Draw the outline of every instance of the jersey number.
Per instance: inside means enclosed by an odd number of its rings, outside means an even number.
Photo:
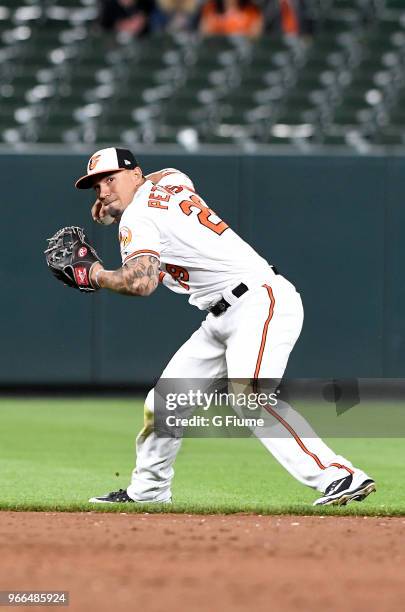
[[[183,213],[185,213],[188,217],[191,213],[193,208],[199,211],[197,215],[198,219],[201,224],[217,234],[220,235],[229,227],[224,221],[220,220],[216,223],[210,220],[209,218],[212,214],[216,216],[214,211],[206,206],[200,198],[196,195],[191,195],[189,200],[184,200],[180,203],[180,207]]]
[[[189,291],[189,286],[185,281],[189,281],[189,273],[185,268],[171,264],[166,264],[165,266],[167,271],[172,277],[176,281],[184,288]]]

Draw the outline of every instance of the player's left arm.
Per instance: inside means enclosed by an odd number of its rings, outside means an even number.
[[[144,254],[130,260],[119,269],[115,270],[105,270],[101,264],[95,264],[91,271],[91,282],[93,286],[108,289],[117,293],[133,296],[149,296],[157,287],[159,283],[159,267],[160,263],[158,258],[151,255]]]
[[[194,185],[190,177],[180,170],[173,168],[166,168],[161,170],[151,173],[146,176],[147,179],[152,181],[156,185],[180,185],[189,189],[195,191]]]
[[[163,177],[164,175],[165,170],[161,170],[153,172],[145,176],[146,179],[151,181],[155,184],[158,184]]]

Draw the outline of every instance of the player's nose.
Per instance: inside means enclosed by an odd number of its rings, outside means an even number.
[[[101,185],[100,188],[99,195],[99,199],[103,201],[104,199],[110,195],[110,193],[108,187],[104,185]]]

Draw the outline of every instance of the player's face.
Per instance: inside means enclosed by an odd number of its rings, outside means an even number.
[[[118,220],[125,209],[131,202],[137,189],[144,181],[140,167],[133,170],[126,170],[114,172],[103,176],[97,181],[93,185],[99,200],[102,206],[103,214],[111,216]]]

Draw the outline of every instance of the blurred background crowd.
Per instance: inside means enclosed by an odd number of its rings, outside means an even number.
[[[135,36],[164,31],[175,32],[199,32],[203,35],[235,35],[256,37],[264,33],[275,32],[291,36],[312,34],[313,21],[306,0],[141,0],[101,0],[99,22],[103,29],[129,33]]]
[[[38,143],[63,143],[77,148],[117,142],[136,147],[170,144],[193,150],[203,145],[226,145],[246,150],[283,144],[303,150],[326,145],[350,147],[361,152],[374,147],[405,146],[405,0],[19,0],[0,0],[0,141],[15,146]]]

